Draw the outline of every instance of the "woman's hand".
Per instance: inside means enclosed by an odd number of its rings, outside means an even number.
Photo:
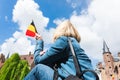
[[[47,50],[44,50],[40,52],[41,57],[46,51]]]
[[[36,40],[42,40],[42,36],[38,34],[36,34],[36,38],[35,36]]]

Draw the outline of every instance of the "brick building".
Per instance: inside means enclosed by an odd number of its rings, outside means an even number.
[[[27,60],[28,62],[28,64],[31,70],[33,68],[35,64],[34,63],[33,53],[32,55],[30,51],[29,54],[24,55],[20,55],[20,58],[23,60]],[[0,69],[4,64],[5,60],[5,56],[2,54],[0,54]]]
[[[1,53],[0,56],[0,69],[2,67],[5,61],[5,57],[3,53]]]
[[[28,64],[31,70],[33,68],[35,64],[34,63],[33,53],[32,55],[30,51],[29,54],[25,55],[20,55],[20,58],[23,60],[27,60],[28,62]]]
[[[120,80],[120,52],[119,52],[117,57],[113,57],[111,52],[110,52],[108,47],[104,41],[103,48],[103,52],[104,66],[102,62],[100,62],[97,64],[98,70],[99,68],[101,80]]]

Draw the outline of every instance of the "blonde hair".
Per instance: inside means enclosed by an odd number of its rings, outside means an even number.
[[[81,39],[79,33],[78,32],[69,20],[66,20],[63,22],[57,27],[53,37],[53,41],[54,41],[61,36],[73,37],[76,38],[76,39],[79,43]]]

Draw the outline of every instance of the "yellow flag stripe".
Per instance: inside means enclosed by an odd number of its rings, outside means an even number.
[[[28,31],[29,30],[36,33],[35,28],[33,25],[31,25],[28,27]]]

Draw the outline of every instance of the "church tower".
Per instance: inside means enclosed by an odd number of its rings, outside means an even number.
[[[114,74],[114,62],[113,64],[114,60],[113,57],[110,51],[109,50],[109,49],[105,41],[103,41],[103,57],[105,65],[105,74],[107,75],[107,79],[110,80],[111,80]]]

